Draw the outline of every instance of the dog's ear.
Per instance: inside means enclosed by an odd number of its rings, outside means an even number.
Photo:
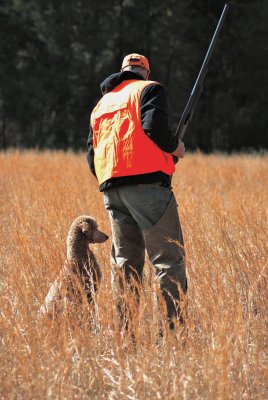
[[[82,222],[81,225],[81,229],[84,234],[89,231],[89,227],[90,228],[88,223],[86,222]]]

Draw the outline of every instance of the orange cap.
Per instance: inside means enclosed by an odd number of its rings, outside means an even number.
[[[134,53],[126,56],[125,57],[123,60],[122,67],[122,71],[125,67],[130,66],[139,66],[143,68],[144,68],[150,72],[150,69],[148,60],[145,56],[138,54]]]

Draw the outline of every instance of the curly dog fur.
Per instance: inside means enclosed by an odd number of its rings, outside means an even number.
[[[93,294],[96,293],[98,285],[101,279],[101,270],[96,258],[89,246],[90,243],[103,243],[109,238],[105,233],[99,230],[95,219],[86,215],[81,215],[72,222],[67,238],[67,259],[57,278],[51,286],[43,304],[40,309],[40,315],[48,314],[52,315],[54,311],[58,308],[59,303],[62,298],[61,290],[64,285],[67,287],[67,295],[76,293],[78,287],[78,292],[84,291],[88,302],[92,303]]]

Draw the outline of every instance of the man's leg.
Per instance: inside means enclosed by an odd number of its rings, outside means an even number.
[[[132,312],[123,299],[126,291],[131,290],[127,294],[135,293],[135,302],[139,303],[139,288],[142,281],[142,277],[145,257],[145,245],[142,233],[138,225],[122,202],[117,189],[112,189],[104,193],[104,201],[106,209],[109,211],[113,240],[111,252],[112,276],[112,282],[114,293],[116,297],[117,307],[122,320],[126,328],[128,327],[128,320]]]
[[[143,270],[145,255],[145,245],[142,233],[137,223],[130,213],[128,209],[122,201],[121,188],[114,188],[104,192],[104,203],[106,208],[109,212],[112,231],[113,243],[111,253],[111,261],[117,265],[123,271],[128,282],[131,276],[132,277],[137,280],[141,280]]]
[[[138,224],[142,232],[145,242],[146,249],[150,260],[156,271],[157,278],[159,281],[161,290],[166,303],[168,316],[171,326],[173,318],[182,321],[181,311],[179,306],[181,298],[180,293],[186,293],[187,286],[182,232],[175,198],[170,188],[164,187],[159,183],[121,187],[121,194],[125,205],[128,209],[133,218]]]
[[[155,225],[143,231],[146,247],[151,263],[155,267],[157,279],[159,280],[161,291],[166,303],[169,322],[171,327],[173,326],[173,320],[183,321],[183,316],[181,311],[180,302],[187,289],[187,284],[183,244],[183,238],[175,198],[173,195],[164,214]]]
[[[117,222],[111,215],[110,218],[113,240],[111,252],[111,260],[122,272],[127,283],[130,283],[131,279],[134,279],[141,284],[145,255],[145,245],[143,236],[137,224],[125,224]]]

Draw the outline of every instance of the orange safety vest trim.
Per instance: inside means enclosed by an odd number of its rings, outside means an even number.
[[[91,115],[91,124],[93,132],[94,164],[97,177],[100,184],[111,178],[143,174],[161,171],[171,176],[175,169],[173,159],[171,154],[163,151],[146,135],[142,128],[140,110],[140,98],[142,90],[148,85],[158,82],[149,81],[128,80],[123,82],[110,92],[104,95],[94,109]]]

